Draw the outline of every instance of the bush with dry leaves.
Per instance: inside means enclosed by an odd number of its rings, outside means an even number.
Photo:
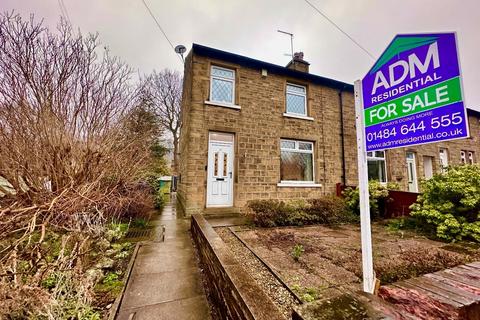
[[[25,311],[17,317],[54,318],[61,315],[62,293],[74,292],[80,305],[87,305],[91,299],[93,283],[82,283],[83,276],[90,264],[85,259],[92,244],[104,237],[107,223],[129,216],[145,215],[151,206],[150,189],[146,183],[139,183],[159,161],[153,150],[158,146],[159,126],[155,116],[147,110],[138,94],[139,89],[128,66],[99,45],[98,35],[84,35],[75,31],[64,21],[60,22],[56,31],[52,32],[32,17],[27,21],[15,13],[0,14],[0,298],[0,314],[21,308]],[[70,250],[52,260],[48,260],[49,255],[43,248],[50,231],[66,238],[64,246]],[[61,282],[65,287],[45,288],[41,284],[53,273],[66,269],[70,274]],[[81,312],[72,307],[78,318],[86,309]]]

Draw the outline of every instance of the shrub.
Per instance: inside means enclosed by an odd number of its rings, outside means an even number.
[[[422,182],[422,188],[424,192],[411,207],[412,210],[411,215],[417,218],[424,223],[435,228],[436,236],[449,241],[467,239],[475,240],[480,243],[480,166],[476,165],[463,165],[465,166],[450,167],[446,173],[441,175],[436,175],[432,178],[426,181]]]
[[[154,207],[157,209],[162,209],[168,201],[169,185],[167,184],[160,188],[159,186],[155,191],[154,200]]]
[[[380,218],[383,214],[384,207],[385,203],[389,199],[389,195],[388,190],[398,190],[399,188],[398,183],[391,182],[386,185],[382,184],[375,180],[369,180],[369,191],[370,195],[369,199],[370,207],[370,214],[372,218]],[[349,210],[353,213],[360,215],[360,205],[359,192],[358,188],[353,188],[349,187],[344,190],[343,194],[345,198],[346,204]]]
[[[264,227],[273,227],[278,225],[282,225],[288,215],[287,211],[288,211],[287,205],[283,201],[271,200],[255,200],[248,203],[246,215],[250,218],[253,224]]]
[[[316,223],[329,224],[343,223],[354,222],[359,218],[352,214],[348,209],[345,201],[341,198],[334,196],[326,196],[321,198],[309,200],[310,205],[307,209],[307,212],[315,218],[313,219]]]
[[[289,201],[267,200],[255,200],[248,203],[245,214],[256,226],[268,227],[294,225],[298,226],[319,223],[330,224],[350,222],[355,218],[346,208],[344,200],[338,197],[332,196],[322,197],[322,198],[307,200],[293,200]]]
[[[108,241],[112,241],[119,240],[124,237],[128,231],[129,225],[126,223],[111,223],[106,231],[105,236],[108,240]]]

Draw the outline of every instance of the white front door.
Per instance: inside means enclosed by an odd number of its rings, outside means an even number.
[[[207,196],[206,207],[229,207],[233,206],[233,169],[234,147],[234,138],[232,134],[210,132],[209,137],[208,164],[207,169]]]
[[[416,167],[415,154],[412,152],[407,152],[406,155],[407,166],[408,186],[408,191],[413,192],[418,192],[417,175],[416,171]]]

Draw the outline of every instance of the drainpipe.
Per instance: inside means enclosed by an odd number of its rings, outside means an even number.
[[[345,86],[341,88],[338,94],[339,98],[340,112],[340,118],[341,134],[340,132],[341,139],[342,159],[342,184],[346,186],[346,169],[345,148],[344,127],[344,117],[343,113],[344,113],[343,103],[343,99],[342,94],[345,88]]]

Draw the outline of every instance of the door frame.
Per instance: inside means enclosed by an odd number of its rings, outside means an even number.
[[[207,163],[206,178],[207,180],[206,185],[205,208],[228,208],[234,206],[234,188],[235,166],[235,134],[230,132],[212,131],[208,131]],[[224,145],[229,147],[231,151],[231,178],[229,190],[230,194],[229,200],[227,204],[209,204],[209,193],[210,189],[209,186],[211,182],[210,179],[210,170],[212,170],[210,163],[210,158],[211,144],[212,142],[218,145]],[[215,140],[211,138],[212,134],[218,134],[232,137],[231,141],[223,141]]]
[[[417,158],[415,152],[407,151],[406,154],[407,174],[407,184],[408,190],[410,186],[409,177],[410,179],[409,173],[410,169],[409,163],[412,163],[412,172],[413,184],[415,191],[413,191],[407,190],[410,192],[417,192],[418,194],[418,177],[416,165]],[[411,154],[414,158],[408,158],[407,154]]]

